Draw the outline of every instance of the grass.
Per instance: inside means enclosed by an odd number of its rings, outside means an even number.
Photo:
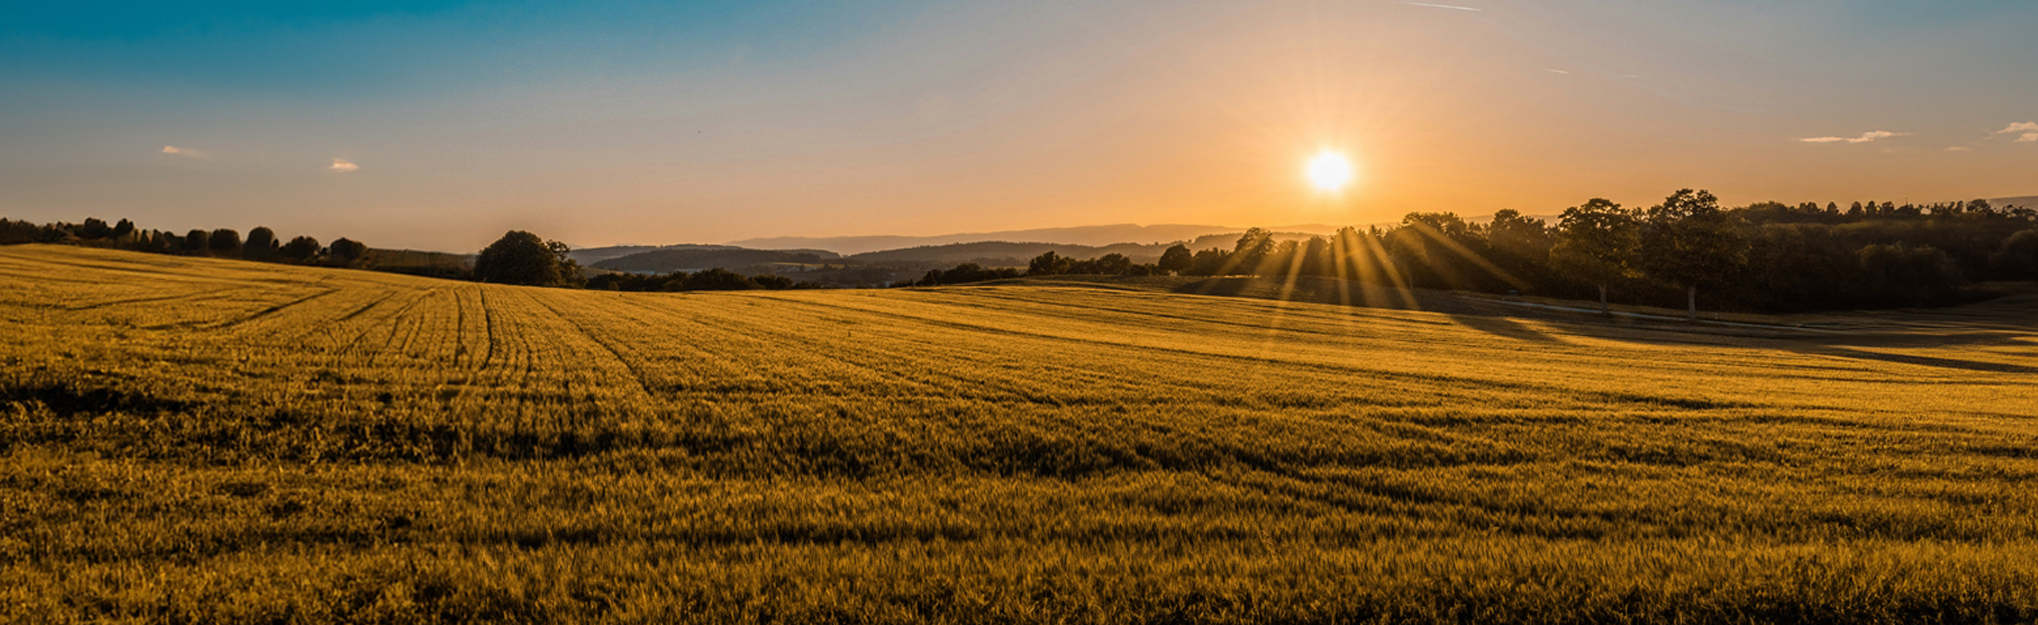
[[[660,294],[528,289],[383,274],[45,246],[0,247],[0,620],[22,622],[870,622],[874,623],[1899,622],[2024,623],[2038,618],[2038,345],[2015,301],[1914,323],[1882,312],[1872,332],[1763,337],[1687,331],[1677,326],[1384,309],[1066,283],[921,289]]]

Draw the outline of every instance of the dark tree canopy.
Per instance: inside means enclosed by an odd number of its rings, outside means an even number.
[[[212,254],[224,256],[236,256],[240,253],[242,245],[241,237],[237,231],[223,228],[211,232],[208,239],[208,249]]]
[[[1720,208],[1715,196],[1709,192],[1683,189],[1666,198],[1663,203],[1649,208],[1640,228],[1641,267],[1649,274],[1667,283],[1689,287],[1715,287],[1732,280],[1745,262],[1748,244],[1737,227],[1735,217]]]
[[[1992,269],[2002,278],[2014,280],[2038,280],[2038,228],[2021,230],[2009,236],[1991,258]]]
[[[259,260],[265,260],[275,257],[280,246],[273,231],[266,227],[256,227],[250,231],[243,247],[243,256],[248,259]]]
[[[322,249],[321,243],[315,238],[308,236],[296,236],[278,249],[278,254],[281,258],[295,262],[303,262],[308,261],[316,257]]]
[[[349,265],[360,262],[366,259],[368,249],[366,245],[360,242],[345,238],[341,238],[334,241],[328,250],[328,256],[332,262],[343,265]]]
[[[474,269],[475,276],[485,282],[534,286],[565,286],[579,284],[579,266],[566,256],[569,248],[555,241],[548,241],[528,231],[510,231],[483,250],[476,258]]]
[[[1603,285],[1632,273],[1639,241],[1635,216],[1615,202],[1601,198],[1593,198],[1582,205],[1566,209],[1560,217],[1556,242],[1549,252],[1549,262],[1556,272],[1566,277],[1597,285]]]
[[[1159,259],[1156,265],[1160,271],[1180,274],[1185,273],[1193,266],[1194,254],[1189,247],[1183,244],[1176,244],[1166,249]]]

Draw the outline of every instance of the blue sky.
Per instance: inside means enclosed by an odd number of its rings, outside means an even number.
[[[1682,186],[1711,188],[1731,202],[1946,199],[2038,194],[2038,142],[2013,129],[2038,117],[2038,3],[1748,2],[1445,0],[1438,2],[1109,2],[605,3],[0,3],[0,215],[41,220],[132,217],[148,228],[270,227],[396,247],[473,250],[511,226],[582,244],[712,242],[769,235],[915,234],[1110,223],[1375,223],[1415,210],[1555,212],[1596,195],[1644,204]],[[1301,159],[1322,149],[1348,151],[1361,166],[1358,186],[1328,197],[1298,182]]]

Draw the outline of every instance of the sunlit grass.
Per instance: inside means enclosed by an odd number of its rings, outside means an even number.
[[[380,274],[33,246],[0,248],[0,524],[0,615],[8,620],[119,619],[213,621],[408,622],[473,619],[692,622],[1460,622],[1863,621],[2025,622],[2038,617],[2038,428],[2029,334],[1951,326],[1901,342],[1748,338],[1560,322],[1062,285],[859,291],[681,294],[591,292],[478,285]],[[1286,281],[1261,287],[1287,297],[1308,286]]]

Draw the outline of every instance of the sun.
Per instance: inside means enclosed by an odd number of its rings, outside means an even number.
[[[1353,177],[1353,168],[1350,159],[1343,154],[1335,151],[1325,150],[1309,160],[1306,167],[1307,177],[1318,190],[1326,192],[1336,192],[1341,190],[1351,182]]]

